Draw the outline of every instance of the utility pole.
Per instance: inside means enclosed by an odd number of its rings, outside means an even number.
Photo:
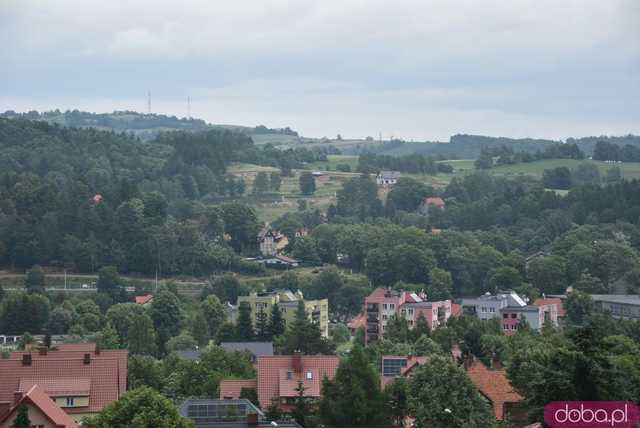
[[[148,114],[151,114],[151,93],[152,92],[148,91]]]

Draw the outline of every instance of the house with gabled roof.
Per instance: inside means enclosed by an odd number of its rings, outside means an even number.
[[[29,350],[13,352],[9,359],[0,359],[0,408],[5,408],[13,402],[16,394],[24,394],[36,385],[41,389],[66,413],[79,422],[82,417],[95,415],[108,405],[117,400],[127,391],[128,350],[102,350],[93,343],[88,344],[62,344],[55,348],[33,348]]]
[[[34,384],[25,391],[19,391],[14,396],[14,401],[10,407],[4,412],[0,409],[0,428],[9,428],[13,426],[20,406],[26,406],[29,420],[32,426],[46,428],[77,428],[78,425],[74,419],[66,413],[46,394],[41,386]]]

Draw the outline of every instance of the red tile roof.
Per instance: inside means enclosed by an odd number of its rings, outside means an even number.
[[[86,352],[74,351],[55,351],[49,350],[46,355],[34,352],[30,354],[32,359],[31,365],[23,365],[22,358],[28,352],[14,352],[9,359],[0,359],[0,402],[12,401],[15,392],[29,385],[37,382],[43,389],[52,388],[54,393],[57,387],[81,391],[89,387],[89,407],[66,408],[66,413],[90,413],[97,412],[117,399],[126,392],[128,350],[105,350],[89,353],[90,363],[85,365],[84,359]]]
[[[566,316],[566,311],[563,306],[562,302],[560,298],[539,298],[534,301],[533,305],[537,306],[556,305],[557,307],[557,316],[562,317]]]
[[[292,372],[292,380],[296,378],[294,389],[298,386],[297,379],[301,378],[305,378],[305,386],[310,387],[310,390],[305,391],[305,395],[312,396],[319,396],[320,392],[320,383],[325,376],[333,380],[339,363],[339,358],[336,356],[300,356],[300,369],[297,373],[294,367],[295,356],[290,355],[288,356],[263,356],[258,358],[257,369],[257,385],[258,399],[262,407],[265,408],[269,406],[273,398],[277,398],[291,396],[292,382],[285,382],[288,371]],[[312,378],[307,386],[306,373],[312,371]]]
[[[88,396],[90,391],[91,379],[89,378],[58,378],[54,379],[45,377],[32,379],[24,378],[20,379],[18,390],[20,392],[25,392],[30,390],[33,386],[37,385],[47,393],[50,397],[71,396]]]
[[[0,424],[8,420],[16,410],[19,405],[23,403],[32,405],[39,409],[51,422],[57,428],[77,428],[77,425],[73,419],[66,413],[37,385],[33,385],[11,409],[9,412],[0,418]]]
[[[523,400],[522,396],[514,391],[503,369],[496,370],[490,369],[478,360],[473,360],[467,368],[467,374],[475,385],[483,395],[491,401],[496,419],[503,420],[504,414],[504,404],[516,402]]]
[[[434,205],[440,207],[444,207],[445,205],[445,201],[440,197],[429,197],[424,199],[424,203],[428,205]]]
[[[237,399],[239,398],[243,388],[252,389],[257,389],[257,379],[239,380],[231,379],[226,380],[221,380],[219,387],[219,398],[222,399],[228,398]]]
[[[348,323],[348,328],[355,330],[365,325],[366,316],[364,312],[361,312]]]
[[[152,301],[153,299],[153,295],[151,294],[146,294],[148,295],[136,296],[135,297],[135,303],[138,304],[143,305],[148,303]]]

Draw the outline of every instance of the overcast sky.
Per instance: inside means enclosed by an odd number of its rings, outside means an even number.
[[[307,136],[361,137],[381,134],[416,140],[447,140],[451,134],[462,133],[523,137],[565,138],[569,136],[640,134],[640,0],[320,0],[255,0],[125,0],[0,0],[0,110],[76,109],[101,112],[121,109],[147,111],[147,90],[152,92],[152,112],[185,116],[190,95],[192,115],[214,123],[292,127]]]

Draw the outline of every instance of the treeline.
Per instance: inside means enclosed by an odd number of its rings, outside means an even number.
[[[382,170],[392,170],[416,174],[422,174],[435,175],[438,173],[450,173],[454,170],[450,165],[442,163],[438,163],[435,158],[419,154],[403,156],[378,155],[373,153],[364,153],[360,155],[358,162],[358,171],[365,173],[376,173]]]
[[[481,169],[489,169],[496,165],[511,165],[519,163],[527,163],[547,159],[574,159],[581,160],[585,158],[585,155],[576,144],[557,144],[549,145],[543,150],[534,152],[514,151],[512,147],[507,146],[491,147],[483,147],[478,158],[475,163],[476,168]],[[498,158],[495,162],[493,158]]]
[[[595,146],[593,154],[593,160],[608,161],[633,162],[640,162],[640,146],[636,146],[629,144],[622,146],[606,141],[598,141]]]

